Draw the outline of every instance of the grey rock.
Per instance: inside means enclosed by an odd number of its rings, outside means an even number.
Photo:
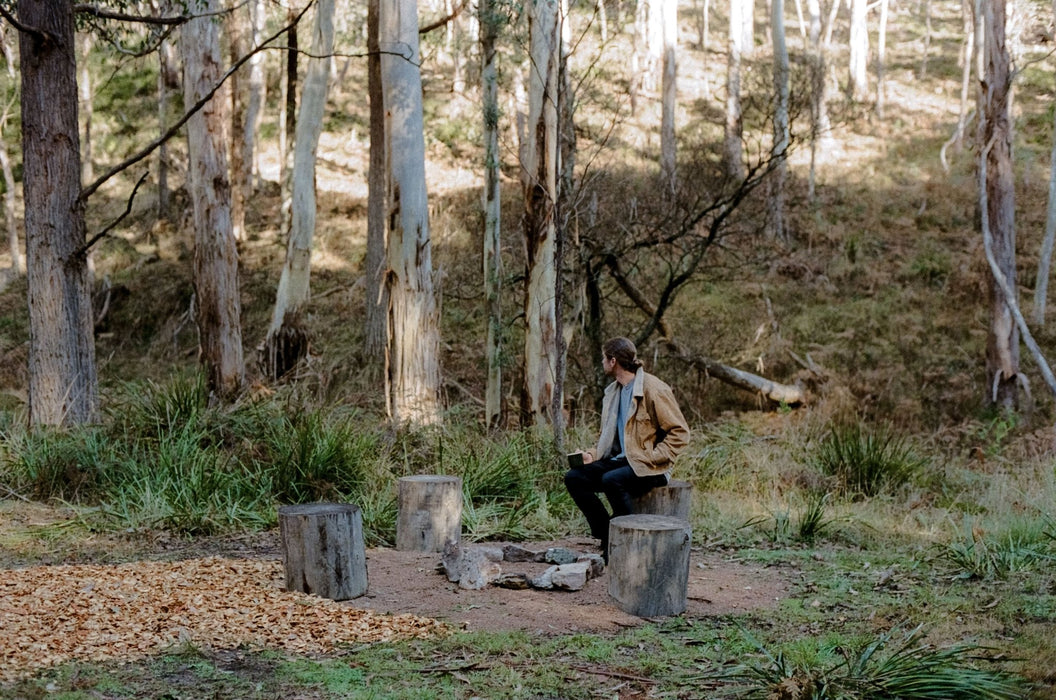
[[[599,554],[589,553],[581,555],[577,561],[590,563],[589,564],[588,578],[595,578],[601,575],[604,571],[605,567],[605,563],[603,557]]]
[[[531,587],[544,590],[549,590],[553,589],[553,576],[558,567],[556,566],[552,566],[538,576],[529,580]]]
[[[544,561],[548,563],[560,565],[565,564],[570,564],[577,561],[579,555],[569,549],[560,547],[546,549]]]
[[[536,557],[544,553],[535,550],[531,550],[514,544],[510,544],[503,547],[503,559],[508,562],[528,562],[537,561]]]
[[[574,591],[580,590],[585,586],[590,568],[590,562],[584,561],[560,565],[555,568],[551,576],[551,580],[554,588],[563,590]]]
[[[445,546],[441,561],[441,567],[449,581],[458,583],[461,588],[473,590],[482,589],[501,575],[501,549],[497,547],[464,547],[456,543],[451,543]]]

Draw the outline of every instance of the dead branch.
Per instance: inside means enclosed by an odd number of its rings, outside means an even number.
[[[464,0],[447,16],[439,19],[429,24],[419,28],[418,33],[422,35],[426,34],[447,24],[457,18],[464,9],[468,3],[468,0]]]
[[[76,258],[82,258],[94,244],[104,237],[129,215],[132,209],[133,202],[138,190],[149,174],[147,170],[140,178],[135,185],[127,202],[126,209],[121,215],[102,230],[94,235],[79,249],[74,254]]]
[[[782,384],[748,372],[725,365],[702,355],[692,354],[673,340],[668,339],[664,341],[666,346],[677,358],[710,376],[736,387],[762,396],[770,401],[791,406],[798,406],[806,403],[806,395],[799,386]]]

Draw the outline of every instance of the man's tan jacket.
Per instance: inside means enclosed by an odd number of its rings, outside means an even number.
[[[628,462],[637,476],[666,475],[670,480],[670,470],[675,457],[688,444],[689,434],[688,426],[669,386],[661,380],[639,368],[634,378],[632,406],[625,430],[625,449]],[[613,448],[614,441],[618,442],[617,418],[621,385],[615,381],[606,387],[603,400],[601,433],[598,442],[596,456],[600,459],[619,452],[618,444]]]

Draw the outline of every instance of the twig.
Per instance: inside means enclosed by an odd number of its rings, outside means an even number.
[[[449,15],[438,20],[428,25],[419,28],[418,33],[422,35],[426,34],[440,27],[445,25],[455,19],[461,13],[468,3],[468,0],[462,0],[459,6],[453,9]]]
[[[103,19],[127,22],[168,26],[169,25],[180,25],[196,17],[190,14],[167,17],[158,17],[133,15],[111,11],[94,5],[80,4],[73,7],[74,12],[80,14],[86,14],[99,19]]]
[[[31,503],[32,501],[26,497],[20,494],[13,490],[5,484],[0,484],[4,491],[11,496],[15,497],[27,503]]]
[[[269,44],[277,39],[298,23],[310,7],[314,4],[314,0],[310,0],[297,16],[289,23],[237,61],[221,78],[214,87],[210,90],[181,117],[173,126],[143,149],[112,168],[98,178],[91,184],[82,190],[79,198],[83,201],[96,192],[99,187],[112,177],[150,155],[156,149],[175,135],[191,117],[203,108],[230,77],[253,56],[267,48]]]
[[[77,258],[84,256],[93,245],[108,234],[112,230],[124,219],[129,215],[132,209],[132,205],[137,192],[149,174],[147,170],[137,182],[132,191],[127,202],[126,209],[121,215],[102,230],[90,238],[75,254]]]
[[[605,670],[600,668],[581,665],[572,665],[571,669],[593,674],[650,684],[657,684],[660,682],[654,679],[618,672]]]

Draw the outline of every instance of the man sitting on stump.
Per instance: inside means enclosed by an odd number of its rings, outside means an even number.
[[[633,341],[620,337],[607,341],[603,347],[603,366],[605,373],[615,380],[605,388],[601,418],[601,432],[596,449],[581,451],[583,464],[573,466],[565,475],[566,488],[590,525],[592,535],[600,540],[603,557],[608,561],[608,531],[610,518],[632,513],[632,499],[669,482],[671,466],[676,456],[688,443],[689,429],[669,386],[658,378],[644,371]],[[605,493],[613,512],[611,517],[598,496],[599,491]]]

